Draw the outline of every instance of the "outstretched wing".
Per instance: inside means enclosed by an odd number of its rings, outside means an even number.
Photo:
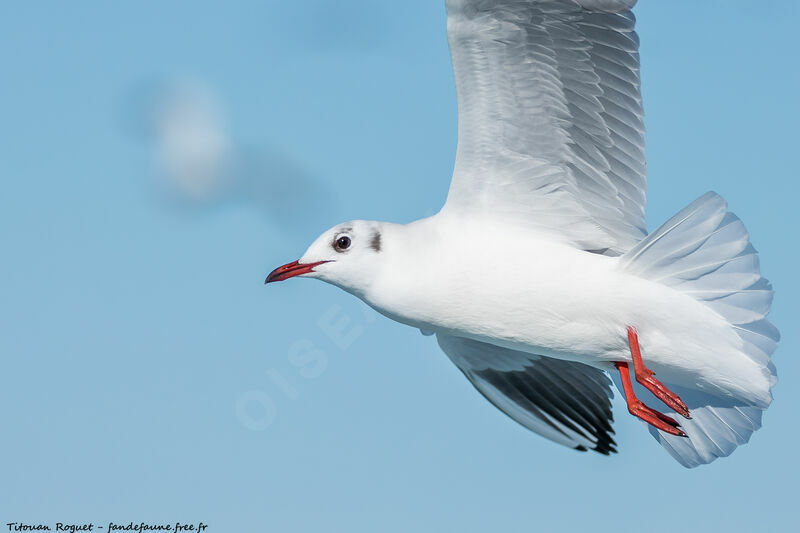
[[[617,254],[629,249],[645,235],[644,205],[646,189],[643,114],[640,92],[638,38],[634,30],[635,19],[630,10],[637,0],[446,0],[448,34],[458,98],[458,148],[453,178],[444,210],[472,217],[486,215],[536,227],[579,248]]]
[[[481,342],[458,337],[436,334],[441,348],[472,383],[479,392],[498,408],[523,426],[553,441],[583,451],[591,449],[603,454],[616,453],[616,444],[612,437],[611,382],[604,372],[580,363],[569,362],[507,349]]]

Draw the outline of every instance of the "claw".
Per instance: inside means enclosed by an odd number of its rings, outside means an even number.
[[[683,437],[687,437],[686,433],[681,430],[678,422],[671,417],[655,410],[647,406],[637,398],[635,396],[632,387],[628,365],[627,363],[619,362],[614,364],[619,371],[621,376],[624,393],[629,412],[633,415],[654,427],[669,434]]]
[[[676,428],[680,427],[680,424],[676,420],[669,416],[665,414],[655,410],[643,404],[642,403],[642,408],[645,409],[649,413],[655,416],[666,423]]]
[[[627,331],[628,339],[633,362],[636,381],[649,390],[655,396],[670,408],[685,418],[691,419],[690,413],[688,408],[678,395],[669,390],[667,387],[654,377],[655,373],[644,365],[638,341],[638,336],[636,331],[633,327],[628,326]]]
[[[670,391],[660,382],[650,376],[646,376],[636,375],[636,381],[646,388],[651,392],[666,405],[685,418],[690,419],[691,417],[688,408],[679,396]]]
[[[687,437],[686,433],[680,429],[678,422],[670,417],[652,409],[643,404],[639,400],[635,400],[634,406],[629,406],[629,412],[633,415],[662,431],[676,436]]]

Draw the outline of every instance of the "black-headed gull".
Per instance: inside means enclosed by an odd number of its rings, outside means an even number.
[[[726,456],[760,427],[762,411],[769,406],[776,373],[770,358],[780,334],[766,319],[772,301],[771,285],[760,275],[757,254],[742,223],[716,193],[705,194],[648,236],[645,230],[645,165],[638,46],[631,9],[637,0],[447,0],[447,29],[458,94],[459,138],[455,168],[446,204],[438,214],[406,225],[366,221],[342,223],[321,235],[298,261],[279,267],[268,276],[267,283],[298,276],[318,278],[350,292],[389,318],[436,335],[440,347],[488,400],[520,424],[556,442],[581,450],[613,453],[610,372],[625,395],[630,413],[648,423],[651,432],[681,465],[692,467]]]

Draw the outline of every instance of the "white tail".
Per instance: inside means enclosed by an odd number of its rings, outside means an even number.
[[[716,193],[708,192],[677,214],[620,258],[623,268],[643,278],[662,283],[691,296],[707,305],[730,323],[742,340],[741,351],[761,366],[772,387],[777,380],[775,368],[770,358],[777,346],[779,331],[765,318],[771,307],[773,292],[768,281],[761,277],[757,252],[750,243],[744,224],[732,213],[728,212],[726,202]],[[690,438],[674,437],[650,428],[652,434],[676,460],[686,467],[694,467],[728,455],[739,445],[745,443],[761,425],[761,415],[768,405],[754,406],[671,385],[672,390],[680,395],[689,408],[692,420],[681,420],[681,426]],[[641,386],[635,391],[644,402],[655,407],[658,402]]]

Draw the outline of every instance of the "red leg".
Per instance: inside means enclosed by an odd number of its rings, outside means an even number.
[[[620,373],[624,393],[629,412],[633,415],[660,430],[673,435],[686,437],[687,436],[679,427],[679,423],[670,417],[652,409],[641,402],[634,394],[629,372],[628,364],[623,362],[615,362],[615,366]]]
[[[687,419],[691,418],[687,407],[680,397],[671,391],[658,380],[654,377],[655,373],[645,367],[642,359],[636,330],[632,327],[628,325],[627,330],[628,339],[634,367],[634,374],[637,382],[646,388],[665,404],[679,414]]]

